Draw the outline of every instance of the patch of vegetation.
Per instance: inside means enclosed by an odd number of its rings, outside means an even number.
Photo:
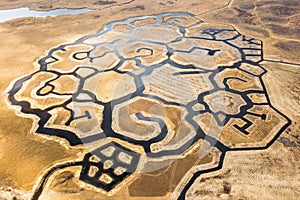
[[[108,5],[112,4],[117,3],[116,1],[112,0],[98,0],[100,1],[96,1],[94,4],[94,5],[98,4],[99,5]]]

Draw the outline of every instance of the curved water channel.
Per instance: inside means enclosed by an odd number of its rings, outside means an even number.
[[[88,12],[93,10],[87,8],[73,9],[63,8],[46,11],[41,11],[31,10],[27,7],[22,7],[20,8],[4,10],[0,10],[0,22],[4,22],[15,19],[27,17],[34,17],[38,18],[42,17],[46,17],[50,16],[53,17],[61,15],[72,14],[80,14]]]

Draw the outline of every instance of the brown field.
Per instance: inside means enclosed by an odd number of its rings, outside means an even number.
[[[94,34],[103,29],[106,24],[134,17],[170,12],[188,12],[196,15],[182,22],[174,20],[175,25],[187,27],[200,20],[206,22],[193,28],[186,28],[189,36],[199,37],[200,30],[210,27],[228,28],[263,42],[262,48],[264,60],[259,64],[267,71],[262,77],[264,86],[257,77],[265,72],[260,67],[243,63],[239,69],[228,68],[215,76],[216,86],[225,89],[224,79],[229,78],[227,82],[229,88],[240,93],[226,92],[211,93],[203,98],[207,105],[196,103],[191,110],[154,99],[135,97],[122,104],[113,112],[112,129],[124,136],[138,140],[153,138],[159,134],[160,128],[158,122],[139,119],[138,113],[145,118],[162,119],[168,130],[167,135],[163,140],[154,143],[149,147],[151,152],[176,149],[185,145],[191,137],[196,135],[191,124],[184,119],[190,111],[202,111],[208,108],[214,112],[221,111],[230,115],[238,115],[242,107],[248,103],[239,94],[246,91],[264,89],[265,93],[252,93],[247,96],[251,102],[258,104],[247,110],[258,115],[244,114],[244,119],[232,118],[223,126],[208,112],[197,115],[192,118],[203,130],[206,135],[215,138],[227,147],[238,151],[227,151],[221,169],[198,176],[186,193],[186,199],[226,199],[230,200],[275,199],[297,200],[300,195],[300,114],[300,28],[300,5],[298,0],[271,1],[267,0],[227,0],[206,1],[202,0],[175,0],[165,1],[125,0],[47,1],[15,0],[0,2],[1,9],[28,7],[35,10],[49,10],[59,8],[89,8],[93,11],[78,15],[63,15],[55,17],[37,18],[29,17],[0,23],[0,104],[1,108],[0,121],[0,199],[30,199],[48,170],[61,163],[81,161],[86,153],[112,141],[136,153],[141,154],[140,162],[137,166],[137,172],[128,177],[109,192],[100,189],[80,180],[81,166],[74,166],[54,171],[49,177],[39,199],[130,199],[137,200],[158,199],[176,199],[195,172],[216,167],[220,161],[221,154],[218,149],[201,138],[181,154],[155,158],[149,158],[142,147],[117,138],[105,138],[87,145],[70,146],[67,140],[58,137],[38,134],[37,130],[39,118],[35,115],[25,114],[21,111],[19,106],[13,106],[8,99],[8,92],[15,80],[35,72],[39,69],[38,60],[47,54],[49,50],[62,44],[69,44],[85,36]],[[137,20],[130,25],[120,25],[113,28],[116,32],[110,32],[98,38],[94,36],[84,44],[70,46],[64,51],[58,51],[53,54],[60,60],[49,65],[49,69],[59,72],[68,72],[73,73],[56,79],[54,73],[40,72],[34,75],[15,96],[18,101],[27,101],[31,103],[31,109],[45,109],[61,104],[78,89],[78,80],[74,73],[85,78],[94,73],[94,69],[109,70],[119,63],[119,57],[112,52],[109,46],[99,46],[93,51],[94,61],[88,60],[85,52],[92,49],[92,45],[100,40],[111,44],[115,39],[121,39],[120,46],[131,39],[125,33],[132,32],[132,26],[141,27],[134,33],[137,39],[146,41],[132,43],[119,51],[124,58],[139,57],[143,65],[150,66],[160,63],[167,59],[167,47],[158,43],[170,42],[181,34],[178,30],[164,27],[142,27],[156,22],[155,18]],[[213,85],[209,80],[211,71],[200,74],[187,74],[183,80],[176,73],[189,71],[175,68],[167,64],[162,68],[156,68],[153,73],[142,78],[145,83],[145,94],[158,96],[159,98],[184,104],[196,100],[199,94],[212,89]],[[180,51],[173,54],[170,58],[176,64],[201,66],[201,70],[216,70],[216,65],[228,66],[241,59],[236,49],[224,43],[213,41],[182,40],[169,46]],[[104,106],[97,104],[70,103],[64,108],[58,107],[49,112],[52,116],[45,126],[73,132],[80,139],[87,135],[92,136],[101,129],[97,125],[103,122],[103,114]],[[87,91],[94,93],[96,98],[106,103],[129,95],[138,90],[132,76],[138,76],[148,70],[139,67],[135,61],[125,61],[119,70],[133,75],[109,71],[89,78],[83,88]],[[233,127],[243,127],[249,119],[253,124],[245,135]],[[207,52],[201,48],[216,49],[216,57],[207,57]],[[69,110],[76,110],[75,116],[80,117],[72,121],[69,125],[65,124],[71,116]],[[43,85],[49,80],[54,88],[53,92],[64,95],[61,96],[50,95],[52,87]],[[201,47],[192,53],[180,52],[188,50],[191,45]],[[81,93],[77,99],[89,99],[88,93]],[[274,109],[267,105],[258,105],[267,101],[267,95]],[[221,38],[231,37],[235,33],[226,32]],[[86,110],[90,111],[91,116],[80,118]],[[244,46],[244,42],[236,39],[234,45]],[[269,148],[257,150],[251,148],[265,148],[270,141],[274,142]],[[292,122],[286,129],[280,130],[287,123],[287,118]],[[34,93],[39,89],[46,96],[42,97]],[[75,70],[77,65],[91,67],[81,68],[81,72]],[[256,62],[256,57],[248,56],[251,61]],[[257,44],[252,44],[251,48],[259,49]],[[218,119],[223,120],[225,115],[219,114]],[[219,103],[224,103],[225,107],[218,107]],[[147,44],[148,40],[159,42]],[[267,119],[257,117],[265,114]],[[78,52],[77,57],[70,57]],[[171,19],[164,18],[165,23]]]

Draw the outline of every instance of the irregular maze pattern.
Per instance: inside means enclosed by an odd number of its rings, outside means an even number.
[[[201,146],[205,141],[220,151],[222,156],[216,169],[221,168],[225,152],[233,150],[262,149],[268,147],[290,123],[289,119],[271,105],[262,77],[267,72],[260,64],[263,59],[262,42],[241,34],[232,27],[204,22],[187,13],[166,13],[158,15],[130,18],[126,20],[107,24],[101,32],[80,39],[71,44],[64,45],[51,49],[47,55],[38,61],[40,69],[15,81],[7,95],[12,105],[19,107],[22,113],[38,117],[36,133],[64,138],[73,146],[92,143],[99,140],[106,141],[105,145],[93,146],[82,162],[81,180],[104,190],[109,191],[134,172],[142,172],[149,161],[159,163],[166,158],[176,160],[196,144]],[[198,170],[184,188],[179,198],[183,197],[191,184],[202,172]]]

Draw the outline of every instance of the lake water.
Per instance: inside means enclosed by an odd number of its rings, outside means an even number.
[[[52,10],[46,11],[39,11],[31,10],[27,7],[23,7],[21,8],[5,10],[0,10],[0,22],[3,22],[14,19],[26,17],[39,17],[56,16],[68,14],[80,14],[91,11],[93,10],[87,8],[77,9],[67,9],[65,8]]]

